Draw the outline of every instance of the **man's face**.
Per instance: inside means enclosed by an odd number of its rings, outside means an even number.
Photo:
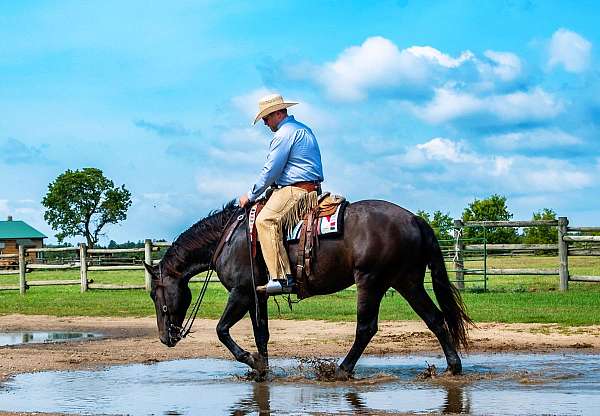
[[[270,128],[272,132],[276,132],[278,124],[282,121],[285,116],[284,116],[283,112],[279,111],[278,111],[271,113],[262,118],[263,121],[265,125],[266,125]]]

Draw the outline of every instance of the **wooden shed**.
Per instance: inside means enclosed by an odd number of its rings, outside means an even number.
[[[0,221],[0,254],[18,254],[18,246],[22,245],[27,248],[39,248],[43,247],[43,240],[46,236],[23,221],[13,220],[12,216],[8,216],[7,221]],[[30,261],[35,260],[35,252],[28,255]],[[0,263],[9,260],[14,261],[11,259],[4,259],[0,258]]]

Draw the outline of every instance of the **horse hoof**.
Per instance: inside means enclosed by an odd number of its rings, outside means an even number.
[[[258,372],[261,373],[266,373],[268,369],[268,359],[262,355],[258,353],[252,353],[253,364],[252,368]]]
[[[335,374],[334,376],[336,381],[346,381],[350,379],[351,377],[351,373],[339,367],[338,367],[335,372]]]
[[[458,366],[448,366],[444,373],[446,373],[454,376],[463,374],[462,373],[462,366],[460,365],[456,365]]]

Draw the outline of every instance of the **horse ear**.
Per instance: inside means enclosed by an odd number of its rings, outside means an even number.
[[[157,277],[155,272],[154,267],[148,264],[144,261],[143,263],[145,268],[150,274],[153,279],[157,279],[159,277]]]

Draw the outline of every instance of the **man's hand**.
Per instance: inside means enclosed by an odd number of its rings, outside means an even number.
[[[239,205],[242,209],[243,208],[248,204],[249,200],[249,199],[247,195],[248,194],[244,194],[239,197]]]

